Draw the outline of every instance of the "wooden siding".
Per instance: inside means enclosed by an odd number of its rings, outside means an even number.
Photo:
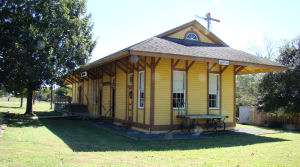
[[[234,100],[234,77],[234,69],[232,65],[231,65],[222,73],[221,90],[221,114],[223,115],[227,115],[229,118],[226,119],[226,122],[233,122],[234,108],[234,104],[233,106]]]
[[[207,86],[208,88],[207,81],[207,63],[205,62],[195,62],[191,67],[188,72],[187,74],[188,84],[187,88],[188,88],[187,92],[188,100],[188,104],[187,106],[188,110],[188,114],[206,114],[207,112],[207,104],[208,106],[207,99]],[[180,119],[177,119],[175,110],[173,116],[174,124],[176,125],[181,124]]]
[[[84,105],[88,105],[89,97],[89,93],[88,95],[89,92],[88,91],[89,87],[88,82],[89,84],[89,80],[84,80],[83,83],[83,103]]]
[[[169,125],[170,123],[170,89],[171,71],[170,66],[171,60],[169,59],[161,59],[157,66],[155,70],[155,100],[154,121],[154,125]]]
[[[134,84],[133,99],[134,99],[133,102],[133,122],[137,122],[137,118],[138,114],[137,111],[137,99],[138,101],[137,94],[137,89],[138,89],[137,85],[138,71],[136,70],[134,70]]]
[[[92,115],[93,109],[92,102],[93,104],[92,91],[92,80],[89,79],[87,83],[88,84],[87,93],[86,92],[87,98],[86,96],[87,100],[88,110],[90,111],[90,115]]]
[[[220,114],[220,110],[215,108],[211,109],[209,109],[209,114],[218,114],[216,115]]]
[[[188,113],[191,114],[206,114],[207,112],[207,104],[208,106],[207,99],[207,71],[206,73],[207,68],[207,64],[204,62],[196,62],[190,69],[188,73]]]
[[[145,83],[146,81],[145,94],[145,108],[146,106],[145,111],[145,124],[149,125],[150,123],[150,93],[151,89],[150,91],[151,79],[151,69],[147,66],[146,65],[146,69],[145,73],[146,77]]]
[[[171,110],[172,110],[170,97],[171,93],[171,59],[162,58],[157,65],[155,69],[155,85],[154,126],[167,126],[171,125]],[[207,63],[198,61],[191,66],[187,74],[187,80],[188,112],[190,114],[203,114],[207,113],[208,102],[207,101],[208,86],[207,77]],[[145,75],[145,109],[138,109],[137,103],[138,101],[138,71],[135,69],[134,76],[134,103],[133,122],[148,128],[150,124],[150,100],[151,70],[149,66],[146,66]],[[222,73],[221,82],[221,114],[229,116],[226,120],[227,123],[232,123],[234,116],[234,72],[232,64]],[[72,85],[72,94],[73,98],[71,102],[75,103],[79,102],[78,95],[78,88],[81,84],[83,88],[83,104],[87,105],[92,117],[98,117],[100,112],[99,93],[101,87],[102,79],[99,79],[95,91],[93,88],[92,79],[86,80]],[[116,93],[115,116],[116,119],[126,121],[127,102],[126,85],[126,73],[119,68],[116,68]],[[102,115],[103,117],[111,106],[111,95],[110,76],[105,73],[103,74],[102,101]],[[176,118],[177,113],[174,110],[173,115],[173,125],[177,125],[180,124],[180,120]],[[182,60],[176,64],[176,68],[185,68],[185,61]],[[209,113],[214,114],[219,114],[220,110],[216,109],[209,109]],[[95,103],[93,100],[93,91],[97,92],[96,98],[98,99]],[[150,63],[150,58],[148,58],[148,63]],[[174,60],[175,63],[178,60]]]
[[[72,86],[72,103],[78,103],[78,83],[73,83]]]
[[[110,109],[111,105],[110,84],[109,85],[110,81],[110,76],[105,73],[103,75],[103,81],[104,85],[103,83],[102,94],[103,94],[102,97],[102,116],[106,116],[104,115],[107,114]]]
[[[116,101],[115,112],[115,116],[116,118],[121,120],[125,120],[126,114],[126,105],[127,107],[126,100],[126,73],[121,70],[122,69],[117,68],[116,71]]]
[[[98,79],[94,80],[93,79],[94,85],[94,86],[91,91],[92,91],[92,96],[96,95],[95,96],[94,98],[96,99],[93,99],[93,112],[92,116],[95,118],[99,117],[100,115],[100,110],[99,105],[100,105],[99,101],[99,97],[100,85],[99,87],[100,80]],[[94,89],[95,87],[95,91]]]

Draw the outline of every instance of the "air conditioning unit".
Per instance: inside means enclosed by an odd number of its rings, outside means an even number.
[[[88,75],[86,71],[82,72],[81,71],[80,76],[83,78],[88,76],[86,75]]]

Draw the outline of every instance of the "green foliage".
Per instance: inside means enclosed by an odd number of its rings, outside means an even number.
[[[300,112],[300,46],[296,44],[300,43],[300,38],[299,40],[287,44],[281,48],[279,57],[277,61],[290,68],[287,71],[279,73],[271,73],[264,76],[260,85],[259,86],[259,90],[261,97],[258,104],[261,111],[269,112],[273,112],[282,111],[286,113],[295,113]]]
[[[4,96],[6,93],[5,89],[2,85],[2,88],[0,85],[0,97]]]
[[[41,89],[40,90],[35,92],[35,99],[41,101],[49,101],[50,99],[50,95],[51,91],[50,93],[50,88],[46,87]]]
[[[90,22],[90,17],[86,13],[86,2],[83,0],[51,0],[27,1],[11,0],[9,1],[0,1],[0,85],[4,86],[8,92],[19,93],[26,89],[29,93],[27,93],[29,99],[31,99],[32,91],[37,90],[42,86],[48,84],[61,84],[63,76],[86,62],[90,56],[95,43],[92,38],[92,26]],[[26,101],[31,103],[31,100]]]
[[[2,88],[0,85],[0,97],[9,96],[10,95],[5,89],[2,85]]]
[[[56,96],[60,97],[67,96],[67,95],[70,90],[68,87],[59,87],[59,88],[54,91],[56,92],[54,92]]]
[[[238,106],[254,106],[256,105],[258,101],[257,98],[259,95],[258,89],[260,81],[262,77],[262,75],[260,74],[253,75],[255,74],[251,75],[247,75],[237,76],[237,89],[236,93],[237,103]]]
[[[5,94],[4,90],[0,89],[0,97],[1,97]]]

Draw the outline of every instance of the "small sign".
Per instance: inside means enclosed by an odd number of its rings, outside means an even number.
[[[227,60],[220,60],[218,61],[219,65],[229,65],[231,63]]]
[[[87,72],[85,71],[83,72],[81,72],[80,75],[82,77],[87,77]]]

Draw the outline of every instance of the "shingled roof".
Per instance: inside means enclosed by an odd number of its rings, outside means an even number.
[[[238,50],[225,46],[214,44],[197,42],[193,40],[193,44],[186,40],[175,39],[169,38],[164,38],[153,37],[143,42],[128,48],[129,50],[134,51],[160,53],[187,56],[198,58],[219,59],[232,61],[239,62],[245,62],[249,63],[267,65],[284,67],[280,64],[261,57],[255,56],[245,52]]]
[[[254,55],[238,50],[232,48],[218,38],[217,36],[210,32],[206,35],[210,36],[217,41],[216,44],[182,39],[172,38],[166,35],[173,32],[176,30],[184,28],[192,25],[200,27],[201,29],[205,29],[200,23],[196,21],[192,21],[183,25],[151,38],[126,48],[122,50],[93,62],[82,67],[81,69],[89,69],[118,59],[129,55],[148,56],[155,56],[172,58],[177,58],[199,60],[211,61],[224,60],[229,60],[231,64],[242,65],[246,66],[269,67],[278,70],[283,70],[287,68],[280,64],[261,57],[258,57]]]

